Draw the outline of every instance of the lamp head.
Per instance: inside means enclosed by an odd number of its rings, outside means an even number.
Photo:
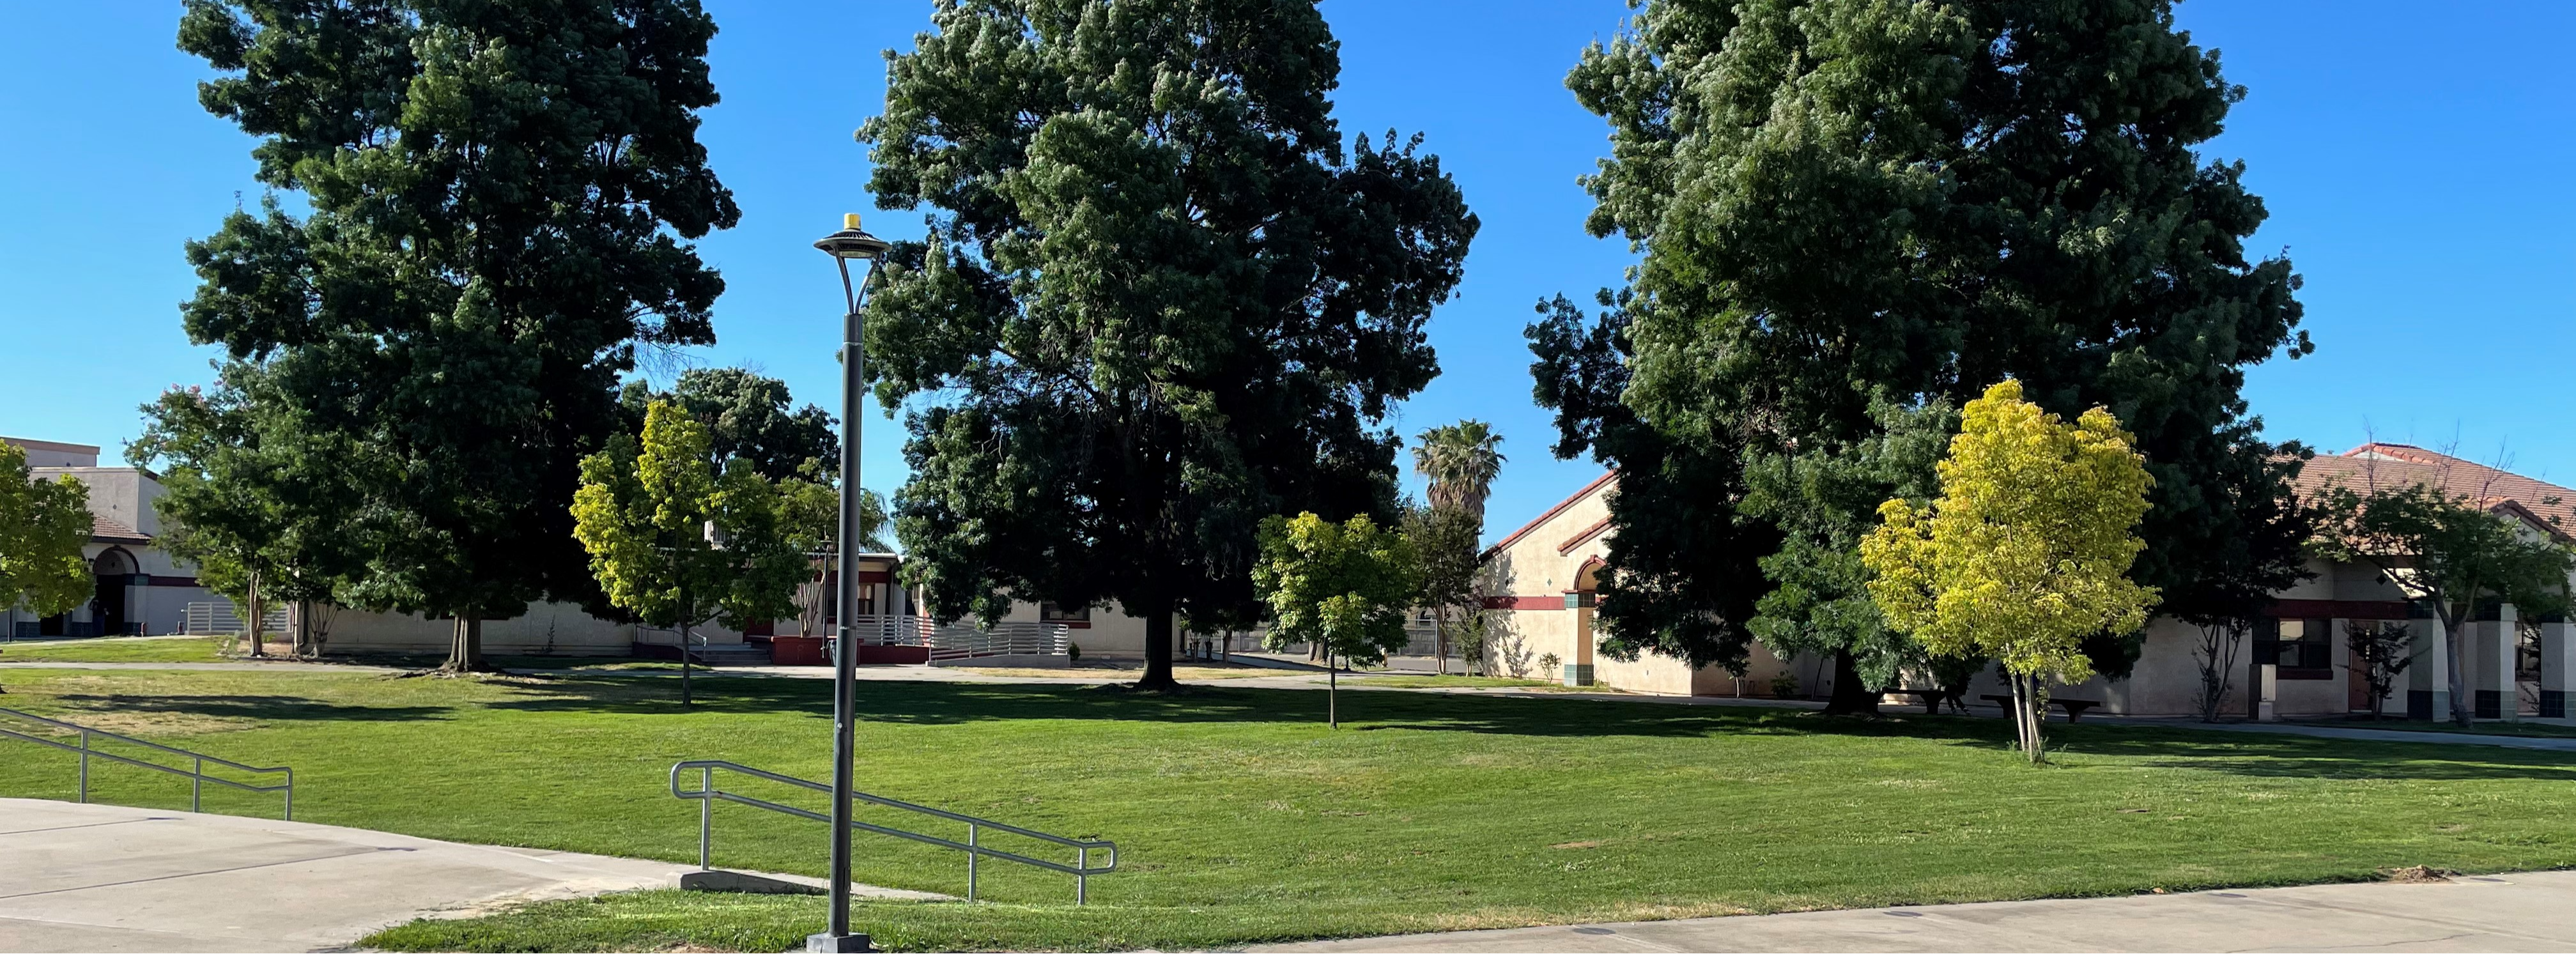
[[[858,213],[845,214],[844,228],[815,242],[815,247],[841,260],[858,259],[877,260],[891,247],[889,243],[862,230]]]

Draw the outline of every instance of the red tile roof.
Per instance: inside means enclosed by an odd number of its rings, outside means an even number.
[[[92,542],[115,543],[131,543],[142,544],[151,542],[152,538],[129,526],[107,517],[93,514]]]
[[[2429,484],[2454,495],[2472,497],[2490,508],[2521,512],[2525,519],[2563,539],[2576,538],[2576,490],[2410,445],[2372,442],[2334,456],[2320,456],[2306,463],[2296,483],[2301,496],[2312,498],[2332,482],[2360,491],[2370,482],[2398,485]]]

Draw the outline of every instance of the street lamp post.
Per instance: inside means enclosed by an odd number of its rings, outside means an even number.
[[[868,277],[890,245],[861,229],[859,214],[846,214],[844,228],[814,243],[815,247],[834,257],[844,286],[846,307],[841,361],[843,372],[840,511],[836,561],[838,570],[834,695],[834,751],[832,781],[829,924],[827,932],[808,936],[806,951],[832,953],[870,951],[869,936],[849,931],[851,868],[851,812],[854,778],[855,668],[858,642],[854,622],[858,601],[858,542],[862,534],[860,511],[860,418],[864,393],[861,303]],[[855,281],[848,266],[853,259],[867,262]]]

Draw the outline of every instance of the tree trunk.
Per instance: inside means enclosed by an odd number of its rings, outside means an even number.
[[[1338,670],[1333,664],[1329,654],[1326,659],[1326,664],[1328,672],[1328,728],[1338,729],[1337,691],[1337,676]]]
[[[1177,689],[1179,685],[1173,675],[1171,659],[1174,645],[1174,625],[1172,608],[1166,603],[1157,601],[1146,608],[1145,618],[1146,626],[1144,648],[1146,658],[1144,673],[1135,685],[1137,689],[1158,691]]]
[[[1435,639],[1435,652],[1436,674],[1446,676],[1446,666],[1448,639],[1447,609],[1443,607],[1434,607]]]
[[[248,619],[245,623],[249,636],[251,657],[265,657],[264,642],[264,601],[258,572],[254,570],[248,574],[248,585],[246,591]]]
[[[2467,610],[2459,615],[2459,620],[2455,625],[2446,627],[2446,638],[2448,642],[2448,668],[2447,676],[2452,712],[2452,721],[2462,729],[2472,726],[2474,719],[2474,701],[2466,686],[2463,663],[2468,657],[2463,653],[2467,644],[2466,631],[2477,614],[2474,599]]]
[[[478,615],[460,614],[455,617],[450,656],[440,669],[449,673],[464,673],[484,669],[481,642],[481,619]]]
[[[1872,687],[1865,684],[1858,671],[1856,657],[1848,650],[1838,650],[1834,656],[1834,684],[1824,713],[1830,715],[1880,715],[1880,687]]]

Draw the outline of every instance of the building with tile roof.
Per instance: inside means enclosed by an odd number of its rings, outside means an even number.
[[[2383,703],[2387,709],[2429,718],[2449,711],[2449,668],[2458,665],[2484,717],[2564,718],[2576,671],[2576,633],[2564,619],[2524,619],[2510,604],[2485,610],[2456,661],[2429,609],[2414,605],[2373,566],[2311,560],[2310,578],[2278,594],[2268,615],[2237,641],[2227,713],[2258,715],[2264,680],[2269,679],[2272,714],[2287,716],[2339,716],[2371,707],[2365,684],[2351,671],[2353,629],[2394,628],[2410,632],[2415,654],[2401,685]],[[1774,657],[1757,646],[1745,677],[1650,654],[1631,664],[1596,656],[1593,612],[1610,536],[1609,499],[1616,491],[1616,474],[1603,474],[1485,550],[1490,670],[1649,693],[1684,695],[1769,695],[1776,684],[1789,695],[1821,698],[1831,691],[1832,667],[1826,659]],[[2429,484],[2523,522],[2533,534],[2576,545],[2576,489],[2411,445],[2374,442],[2307,462],[2295,485],[2310,500],[2326,488]],[[2148,627],[2141,656],[2130,678],[2057,688],[2058,697],[2094,701],[2105,711],[2139,715],[2197,715],[2204,632],[2179,620],[2158,617]],[[1970,690],[1970,698],[2006,691],[1989,675]],[[1558,669],[1544,672],[1535,662],[1553,657]]]

